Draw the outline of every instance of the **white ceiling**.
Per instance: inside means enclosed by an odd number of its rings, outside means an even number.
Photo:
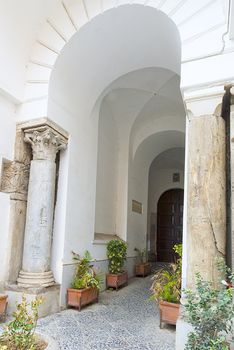
[[[163,152],[156,157],[153,161],[151,165],[152,168],[161,169],[175,169],[184,170],[185,148],[172,148]]]
[[[104,13],[102,16],[95,17],[87,26],[82,27],[78,34],[74,35],[58,58],[51,76],[50,93],[54,100],[61,101],[71,109],[78,111],[88,117],[98,99],[103,98],[110,90],[121,88],[138,90],[151,96],[153,92],[158,92],[161,87],[161,94],[167,94],[164,84],[172,79],[174,74],[180,75],[180,47],[179,34],[175,25],[165,14],[149,7],[135,6],[121,6]],[[174,89],[176,84],[171,83],[170,94],[179,99],[178,94]],[[153,67],[157,72],[143,70]],[[159,72],[161,68],[165,72]]]
[[[91,22],[95,16],[105,13],[108,9],[115,8],[128,4],[138,4],[153,7],[165,13],[178,27],[182,43],[182,60],[185,60],[214,53],[220,52],[223,47],[222,37],[227,30],[229,0],[62,0],[0,0],[0,38],[1,46],[0,65],[5,68],[0,70],[0,88],[10,92],[16,97],[21,98],[24,90],[26,68],[34,56],[35,50],[39,53],[34,61],[40,70],[46,69],[50,58],[54,62],[65,44],[76,31],[86,24]],[[230,33],[224,39],[233,38],[233,4],[230,14]],[[144,34],[144,28],[139,21],[139,28],[142,29],[139,35],[139,40]],[[227,44],[229,50],[234,48],[230,39]],[[162,27],[159,34],[165,35]],[[32,49],[35,43],[36,48]]]
[[[181,137],[179,142],[170,132],[168,148],[184,146],[185,118],[185,112],[183,102],[180,91],[180,79],[174,72],[160,68],[147,68],[145,69],[129,73],[121,77],[109,87],[110,92],[103,98],[103,103],[108,104],[109,109],[118,129],[120,140],[122,143],[122,135],[127,133],[129,140],[131,157],[137,159],[137,153],[144,144],[148,152],[150,147],[153,147],[152,151],[153,159],[158,152],[157,147],[162,147],[158,144],[166,137],[165,131],[178,132]],[[161,141],[155,145],[150,136]],[[144,143],[146,139],[148,144]]]

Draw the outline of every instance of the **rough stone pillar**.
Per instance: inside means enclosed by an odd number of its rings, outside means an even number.
[[[187,287],[194,288],[195,278],[196,272],[200,272],[204,278],[213,281],[217,280],[218,274],[215,262],[215,257],[225,256],[226,232],[225,170],[225,123],[223,118],[213,115],[206,115],[198,117],[191,117],[188,126],[188,196],[187,233]]]
[[[34,286],[49,286],[54,284],[54,279],[52,271],[50,269],[52,232],[53,226],[54,202],[55,190],[56,168],[55,159],[58,151],[66,148],[66,139],[53,129],[47,126],[36,128],[25,130],[25,142],[30,143],[32,148],[33,156],[31,163],[29,181],[28,198],[24,244],[22,270],[21,270],[17,281],[18,285],[27,287]]]
[[[230,115],[230,129],[231,143],[230,152],[231,172],[231,200],[232,204],[231,211],[231,225],[232,229],[231,242],[231,259],[232,269],[234,269],[234,89],[232,88],[231,106]]]

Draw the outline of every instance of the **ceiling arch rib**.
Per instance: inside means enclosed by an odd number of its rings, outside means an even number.
[[[184,148],[185,135],[184,132],[179,131],[175,130],[165,130],[153,134],[143,140],[143,142],[139,145],[137,149],[133,160],[133,164],[137,164],[139,162],[144,165],[146,173],[148,173],[149,168],[155,158],[162,153],[170,149],[175,148]]]
[[[180,79],[178,75],[175,74],[170,76],[172,77],[166,79],[157,90],[157,94],[152,94],[150,98],[146,102],[138,112],[131,129],[130,144],[130,156],[134,158],[139,146],[143,141],[156,132],[162,132],[168,130],[174,130],[180,132],[185,132],[185,112],[182,98],[180,90]],[[166,71],[161,69],[160,74],[166,74]]]
[[[167,150],[158,155],[152,162],[149,168],[166,169],[178,169],[183,171],[185,169],[184,168],[185,148],[171,148]]]
[[[207,53],[208,48],[203,45],[199,45],[199,41],[205,36],[212,50],[219,49],[222,31],[218,29],[227,23],[227,7],[228,0],[221,1],[199,0],[195,2],[191,0],[130,0],[126,1],[118,0],[65,0],[58,1],[58,5],[45,21],[43,28],[40,32],[30,56],[26,85],[25,99],[24,102],[29,104],[22,113],[30,113],[30,105],[34,100],[38,103],[40,99],[42,105],[40,109],[46,112],[47,106],[48,86],[51,72],[58,57],[66,44],[76,32],[98,15],[112,8],[117,8],[127,4],[136,4],[159,9],[169,16],[178,26],[183,44],[182,51],[187,59],[192,55],[201,56],[200,48]],[[214,30],[216,34],[215,39],[209,40],[209,36]],[[203,16],[205,19],[211,10],[213,15],[209,17],[209,21],[203,21]],[[200,26],[194,24],[192,28],[189,24],[192,20]],[[200,31],[201,26],[204,27]]]

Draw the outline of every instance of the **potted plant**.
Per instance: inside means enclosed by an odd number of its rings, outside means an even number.
[[[0,319],[6,320],[5,319],[6,315],[6,311],[8,302],[7,303],[8,296],[4,294],[0,294]]]
[[[137,252],[137,258],[138,262],[135,267],[135,270],[136,276],[140,276],[144,277],[149,275],[151,272],[151,267],[149,263],[148,261],[147,263],[146,249],[141,250],[137,248],[133,249]]]
[[[196,276],[196,291],[188,290],[188,289],[184,291],[185,295],[185,315],[188,321],[193,327],[193,331],[189,333],[185,350],[201,350],[205,349],[216,350],[228,350],[230,347],[226,340],[227,333],[234,334],[233,324],[234,316],[234,306],[233,302],[234,290],[232,286],[234,285],[234,275],[229,268],[226,267],[223,258],[218,263],[219,270],[226,273],[227,281],[222,281],[217,288],[210,282],[204,280],[199,273]]]
[[[13,319],[4,327],[4,331],[0,336],[0,350],[41,350],[46,349],[48,344],[40,337],[35,333],[38,317],[38,308],[42,302],[42,298],[36,298],[30,302],[27,301],[25,296],[22,296],[22,301],[16,305],[16,310],[13,314]]]
[[[173,248],[176,253],[178,257],[174,263],[165,268],[158,270],[152,278],[153,282],[151,287],[152,295],[151,299],[155,300],[159,304],[160,314],[160,328],[162,328],[162,324],[166,323],[175,325],[177,321],[179,315],[179,311],[181,294],[181,285],[182,263],[182,244],[176,244]]]
[[[101,282],[101,276],[94,269],[92,263],[92,258],[89,252],[85,251],[83,258],[78,254],[73,252],[73,258],[77,263],[75,274],[70,288],[67,289],[67,302],[68,306],[72,306],[78,308],[80,312],[82,306],[84,306],[94,302],[98,302],[99,291]]]
[[[107,247],[107,256],[109,260],[109,272],[106,276],[106,284],[107,288],[111,287],[116,289],[117,291],[120,286],[127,285],[128,281],[128,275],[126,271],[125,272],[123,268],[127,255],[127,243],[120,239],[115,239],[108,242]]]

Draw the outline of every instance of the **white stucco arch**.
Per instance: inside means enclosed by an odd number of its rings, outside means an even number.
[[[80,49],[87,53],[87,46],[84,41],[82,45],[82,36],[86,43],[91,39],[89,34],[93,31],[93,36],[97,38],[89,48],[90,55],[95,55],[95,46],[99,40],[102,40],[103,54],[95,56],[97,67],[103,65],[109,64],[109,56],[106,51],[107,45],[110,52],[120,53],[127,57],[129,48],[132,52],[135,60],[129,60],[129,67],[127,67],[128,61],[124,58],[124,66],[121,70],[121,56],[120,58],[117,71],[113,70],[112,75],[109,79],[103,75],[103,87],[99,89],[93,85],[93,90],[97,89],[96,94],[101,93],[104,87],[120,76],[132,70],[151,66],[154,67],[157,61],[158,66],[167,68],[178,73],[180,72],[180,55],[179,34],[175,24],[168,16],[161,11],[159,11],[153,6],[144,6],[140,4],[128,4],[108,9],[104,13],[100,12],[82,24],[78,31],[74,31],[74,26],[68,30],[66,35],[62,35],[58,29],[59,26],[50,20],[46,21],[43,29],[39,36],[32,53],[31,63],[28,68],[28,77],[25,98],[25,103],[22,107],[21,113],[25,116],[29,115],[32,108],[31,104],[35,105],[33,118],[43,115],[47,115],[48,98],[50,87],[50,82],[53,77],[53,70],[58,69],[59,63],[64,55],[68,55],[70,49],[74,48],[74,42],[79,35],[80,39]],[[134,13],[131,18],[131,26],[128,25],[128,34],[123,37],[124,23],[128,17],[128,12]],[[109,21],[110,31],[101,30],[100,21],[100,17],[102,17],[103,29]],[[80,80],[85,79],[81,82],[89,84],[88,72],[83,72],[84,76]],[[129,34],[133,40],[131,47],[125,44],[129,41]],[[134,40],[136,47],[142,47],[142,52],[136,50],[134,55]],[[122,26],[116,25],[119,15],[121,18]],[[174,59],[171,59],[170,48],[174,53]],[[39,68],[34,65],[39,62],[43,62]],[[165,33],[163,39],[159,37],[161,32]],[[122,43],[118,43],[118,38],[123,38]],[[154,46],[158,47],[156,59],[155,55],[156,51]],[[108,36],[108,46],[104,41]],[[83,58],[88,62],[90,57]],[[36,80],[36,75],[42,77]],[[60,4],[57,11],[61,11]],[[156,29],[160,27],[160,31]],[[52,33],[54,29],[56,33]],[[143,54],[146,49],[145,55]]]
[[[142,141],[138,147],[134,158],[129,160],[128,187],[128,209],[127,238],[130,242],[131,248],[133,251],[136,240],[140,248],[144,248],[146,243],[148,212],[148,200],[149,170],[152,163],[160,154],[162,154],[168,150],[175,148],[184,148],[185,142],[185,129],[177,130],[166,129],[162,131],[159,129]],[[131,212],[131,201],[134,199],[142,203],[143,207],[143,212],[141,216]],[[170,185],[167,183],[162,185],[167,189]]]
[[[71,134],[68,152],[69,156],[69,173],[76,173],[76,178],[68,178],[68,196],[74,196],[74,188],[76,188],[80,209],[89,215],[89,220],[84,219],[78,223],[74,222],[71,225],[77,228],[72,228],[67,220],[67,231],[81,231],[88,230],[93,238],[94,230],[95,200],[91,200],[96,193],[96,175],[99,109],[103,98],[107,94],[112,97],[115,93],[122,98],[128,92],[134,95],[133,105],[138,107],[133,111],[130,101],[124,103],[124,109],[117,114],[129,116],[122,120],[120,133],[126,136],[120,140],[125,148],[121,160],[124,165],[119,165],[120,169],[125,168],[125,172],[116,186],[124,193],[118,205],[117,224],[116,233],[120,235],[126,235],[126,204],[128,176],[129,137],[135,119],[152,95],[165,88],[165,83],[170,82],[173,77],[177,77],[177,84],[171,85],[170,94],[178,95],[177,91],[180,72],[180,57],[181,53],[179,33],[175,25],[166,15],[152,7],[137,5],[125,5],[105,12],[103,15],[96,17],[71,38],[62,51],[55,64],[51,78],[49,93],[48,116],[60,125]],[[84,246],[90,245],[90,241],[83,240]],[[76,204],[67,200],[68,206]],[[144,35],[142,35],[142,28],[144,24]],[[85,149],[85,154],[78,151]],[[83,190],[88,187],[86,194]],[[100,247],[100,254],[104,250]],[[162,30],[165,36],[161,36]]]
[[[110,10],[95,18],[86,25],[67,42],[56,61],[50,78],[48,110],[44,111],[48,117],[65,129],[70,135],[69,143],[65,158],[62,162],[66,168],[66,188],[60,201],[63,215],[63,230],[56,232],[54,236],[56,243],[53,248],[52,267],[58,271],[55,275],[60,283],[65,279],[63,286],[68,282],[71,263],[71,249],[81,252],[88,249],[98,261],[106,258],[105,246],[93,243],[95,228],[98,148],[98,129],[101,105],[104,98],[112,107],[117,127],[121,136],[118,153],[118,173],[116,185],[118,195],[115,216],[115,232],[108,232],[108,226],[105,233],[115,233],[124,238],[128,238],[127,231],[129,168],[129,147],[135,138],[136,154],[143,152],[148,153],[146,162],[148,168],[155,155],[154,147],[158,147],[159,153],[171,146],[172,140],[176,146],[180,145],[179,136],[182,129],[182,122],[179,126],[172,120],[180,115],[181,110],[176,108],[178,113],[161,114],[161,110],[170,103],[183,106],[179,87],[181,59],[181,46],[179,34],[175,24],[163,13],[151,7],[138,5],[124,5]],[[147,103],[158,103],[160,99],[164,101],[157,116],[152,114],[147,123],[143,114],[147,112]],[[34,118],[38,117],[42,110],[34,107]],[[54,227],[61,227],[60,222],[61,218],[57,215]],[[152,133],[158,134],[154,145]],[[40,98],[36,98],[36,103],[40,104]],[[147,189],[144,194],[147,198]],[[157,122],[152,123],[156,117]],[[160,36],[163,30],[164,36]]]
[[[23,104],[20,108],[20,118],[28,116],[33,117],[33,108],[35,106],[34,114],[36,112],[37,116],[46,115],[47,109],[48,89],[51,72],[57,59],[64,47],[74,35],[97,16],[113,8],[125,6],[135,6],[150,7],[161,11],[174,21],[180,32],[183,44],[183,55],[185,59],[204,54],[207,50],[212,52],[220,50],[222,43],[222,36],[226,29],[228,6],[228,0],[211,2],[207,0],[200,0],[192,3],[188,0],[176,2],[161,2],[158,0],[147,1],[143,0],[119,1],[111,0],[107,1],[99,0],[90,1],[86,0],[71,0],[59,1],[53,0],[49,4],[45,2],[43,11],[37,9],[37,17],[32,13],[32,19],[38,25],[35,32],[35,25],[30,27],[27,23],[22,23],[28,26],[27,31],[31,36],[27,35],[28,42],[24,44],[29,52],[29,61],[25,62],[27,69],[25,83],[25,95],[16,90],[16,98],[22,96]],[[211,12],[215,13],[209,21],[206,20],[207,16]],[[199,34],[198,32],[196,23],[199,24]],[[34,44],[32,45],[32,38],[34,34]],[[31,10],[28,5],[27,11]],[[190,23],[196,24],[191,27]],[[27,22],[23,18],[22,21]],[[42,4],[41,0],[38,3]]]
[[[184,189],[184,172],[185,154],[185,150],[183,146],[178,148],[171,148],[163,152],[154,159],[150,166],[149,172],[148,197],[147,224],[147,228],[148,248],[150,252],[152,260],[156,258],[156,247],[157,241],[156,237],[157,233],[157,218],[158,202],[163,193],[169,190],[176,189]],[[175,183],[173,180],[173,174],[178,173],[179,179]]]

